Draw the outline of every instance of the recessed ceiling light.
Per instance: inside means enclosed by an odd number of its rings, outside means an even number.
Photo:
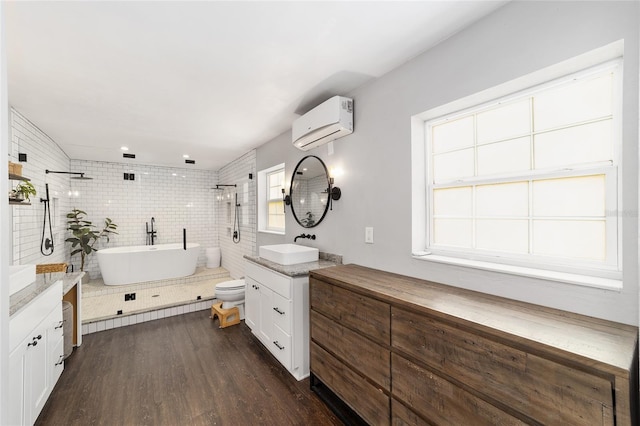
[[[123,151],[128,151],[129,149],[128,147],[124,146],[123,145],[120,149]]]
[[[188,154],[184,154],[183,157],[184,158],[186,159],[190,157],[189,156]]]
[[[172,176],[177,176],[177,174],[176,173],[172,173]]]

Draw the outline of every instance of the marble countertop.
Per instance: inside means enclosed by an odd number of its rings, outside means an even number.
[[[287,276],[292,277],[303,276],[308,275],[310,271],[338,265],[342,263],[342,256],[325,253],[320,252],[320,259],[317,261],[303,263],[291,265],[282,265],[260,257],[244,255],[244,258],[273,270]]]
[[[35,282],[10,296],[10,307],[9,314],[10,316],[17,312],[56,282],[62,280],[63,293],[61,294],[61,298],[65,294],[78,283],[85,274],[85,272],[76,272],[70,273],[56,272],[52,273],[37,274]]]

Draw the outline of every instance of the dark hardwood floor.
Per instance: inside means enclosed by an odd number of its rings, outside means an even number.
[[[223,329],[218,329],[218,321],[209,320],[209,311],[201,311],[83,336],[83,343],[66,361],[65,369],[35,425],[309,425],[338,425],[342,424],[309,388],[309,379],[298,382],[284,369],[252,335],[244,323]]]

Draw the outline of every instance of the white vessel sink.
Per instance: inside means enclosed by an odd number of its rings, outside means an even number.
[[[317,261],[319,257],[319,249],[292,244],[279,244],[277,245],[269,245],[259,247],[259,256],[263,258],[282,265],[290,265],[315,261]]]
[[[9,265],[9,273],[10,295],[11,295],[21,290],[36,281],[35,265]]]

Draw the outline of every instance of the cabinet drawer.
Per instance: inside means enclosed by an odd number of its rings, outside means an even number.
[[[335,355],[342,361],[373,381],[385,390],[390,391],[390,351],[355,332],[341,326],[335,322],[312,310],[311,314],[311,338],[315,342]]]
[[[49,314],[45,320],[44,326],[48,329],[48,338],[56,341],[63,338],[63,319],[62,310],[61,306],[56,306]]]
[[[407,405],[411,410],[435,424],[442,425],[525,425],[525,423],[492,405],[478,398],[426,369],[416,365],[396,354],[392,354],[393,396]],[[403,416],[403,411],[394,404],[394,408],[399,409],[397,416]]]
[[[372,385],[365,379],[313,342],[311,342],[311,371],[328,387],[356,412],[368,423],[372,425],[388,425],[390,420],[390,401],[387,395]]]
[[[51,352],[49,360],[51,369],[50,372],[51,389],[53,389],[64,369],[64,339],[60,339],[53,345],[53,349]]]
[[[271,301],[272,301],[272,309],[273,320],[274,324],[284,331],[285,333],[290,334],[291,332],[291,322],[292,318],[291,305],[291,301],[282,297],[282,296],[277,293],[273,293]]]
[[[357,331],[377,342],[386,345],[390,345],[390,305],[386,303],[329,284],[311,277],[310,282],[310,292],[311,308],[335,320],[342,325]]]
[[[273,327],[271,339],[272,340],[269,345],[269,349],[283,366],[288,369],[291,369],[292,340],[290,335],[281,330],[279,327]]]
[[[489,339],[449,326],[429,317],[393,308],[392,315],[393,348],[421,360],[429,367],[494,399],[543,424],[570,424],[575,425],[600,424],[613,424],[613,410],[612,385],[609,381],[568,367]],[[397,388],[394,374],[394,396]]]
[[[265,285],[275,292],[288,299],[291,299],[291,279],[285,276],[268,269],[262,267],[250,261],[245,261],[245,276],[250,277],[262,285]]]

